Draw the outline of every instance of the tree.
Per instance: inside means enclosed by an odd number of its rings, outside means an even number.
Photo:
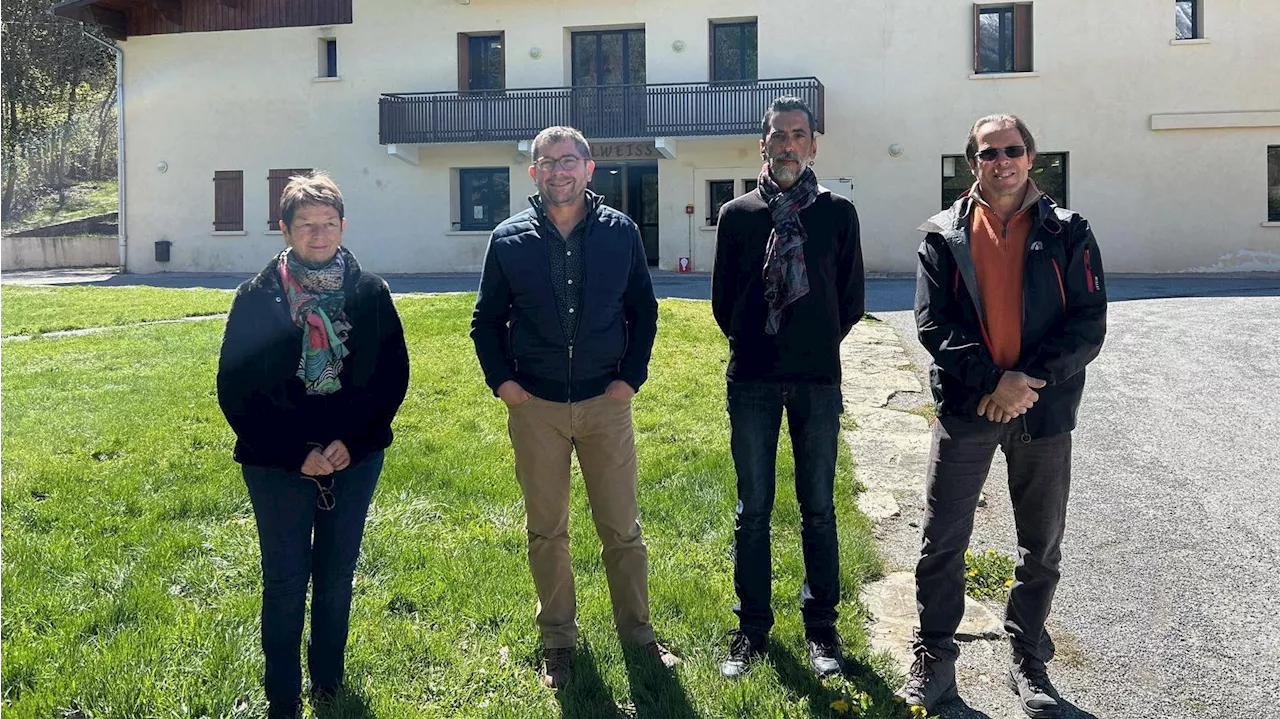
[[[52,15],[49,0],[6,0],[0,7],[0,61],[5,69],[0,78],[0,100],[3,122],[3,197],[0,212],[6,220],[22,209],[42,186],[57,189],[63,203],[70,169],[85,168],[84,175],[103,173],[113,152],[114,122],[109,122],[111,137],[103,137],[104,108],[113,107],[115,62],[110,52],[87,35],[103,38],[99,29]]]

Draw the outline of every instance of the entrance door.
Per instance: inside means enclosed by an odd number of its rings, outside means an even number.
[[[645,30],[608,30],[572,33],[573,123],[589,137],[626,138],[643,136],[645,123]]]
[[[656,163],[637,163],[631,164],[597,165],[590,186],[592,191],[602,195],[606,204],[627,214],[638,226],[644,245],[647,261],[650,266],[657,266],[659,257],[658,222],[658,168]]]

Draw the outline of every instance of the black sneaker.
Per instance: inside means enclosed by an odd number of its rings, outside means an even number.
[[[270,702],[267,714],[268,719],[300,719],[302,716],[300,700],[295,700],[284,702]]]
[[[807,645],[810,669],[819,677],[844,673],[844,661],[841,650],[841,643],[837,632],[832,626],[807,630]]]
[[[959,697],[955,679],[955,665],[953,660],[939,659],[921,647],[916,652],[916,658],[910,668],[905,685],[895,695],[904,700],[908,706],[921,706],[931,715],[938,705]]]
[[[763,655],[765,646],[765,640],[763,636],[757,637],[740,630],[735,630],[728,634],[731,638],[728,654],[720,666],[720,674],[727,679],[736,679],[749,671],[751,663]]]
[[[1033,719],[1055,719],[1061,716],[1060,696],[1049,680],[1044,662],[1033,658],[1015,656],[1008,675],[1008,684],[1011,690],[1019,696],[1021,706],[1025,713]]]

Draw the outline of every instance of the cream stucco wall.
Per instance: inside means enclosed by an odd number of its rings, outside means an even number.
[[[421,147],[416,166],[390,156],[378,142],[378,96],[385,92],[443,91],[457,88],[456,32],[505,31],[506,79],[509,88],[569,85],[569,36],[575,28],[644,27],[648,82],[706,81],[709,19],[758,17],[760,78],[817,76],[826,87],[826,127],[816,168],[819,177],[851,177],[862,224],[866,264],[872,271],[911,272],[920,221],[938,209],[940,155],[961,153],[968,124],[982,114],[1001,111],[1020,113],[1035,131],[1042,151],[1070,153],[1070,204],[1092,221],[1111,271],[1161,272],[1194,269],[1280,269],[1280,227],[1265,227],[1267,145],[1280,145],[1280,56],[1273,42],[1280,29],[1280,4],[1270,0],[1215,0],[1204,9],[1206,43],[1173,45],[1173,3],[1162,0],[1034,0],[1034,70],[1032,76],[971,79],[971,3],[966,0],[816,0],[805,5],[707,0],[613,2],[501,0],[356,0],[353,25],[139,37],[126,41],[128,270],[253,271],[280,245],[280,235],[266,233],[268,169],[312,166],[331,170],[348,198],[348,244],[369,268],[387,273],[478,270],[487,234],[449,232],[456,206],[456,167],[510,166],[512,211],[521,210],[532,184],[514,144],[462,144]],[[751,178],[759,171],[756,138],[678,139],[675,159],[659,161],[661,266],[671,268],[690,251],[695,270],[710,269],[715,233],[705,229],[707,180]],[[212,234],[212,172],[232,169],[245,171],[245,235]],[[338,38],[340,81],[314,82],[318,37]],[[1253,124],[1249,127],[1152,130],[1152,115],[1176,115],[1156,126]],[[153,262],[152,242],[172,240],[172,261],[163,267]],[[1222,122],[1180,122],[1180,113],[1246,113],[1255,115],[1214,115]],[[890,144],[902,145],[901,156],[889,156]],[[694,203],[692,229],[683,209]]]

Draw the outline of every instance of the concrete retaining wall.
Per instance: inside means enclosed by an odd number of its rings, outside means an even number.
[[[118,237],[107,235],[86,236],[38,237],[4,237],[0,242],[0,270],[6,271],[82,267],[106,267],[119,266]]]

